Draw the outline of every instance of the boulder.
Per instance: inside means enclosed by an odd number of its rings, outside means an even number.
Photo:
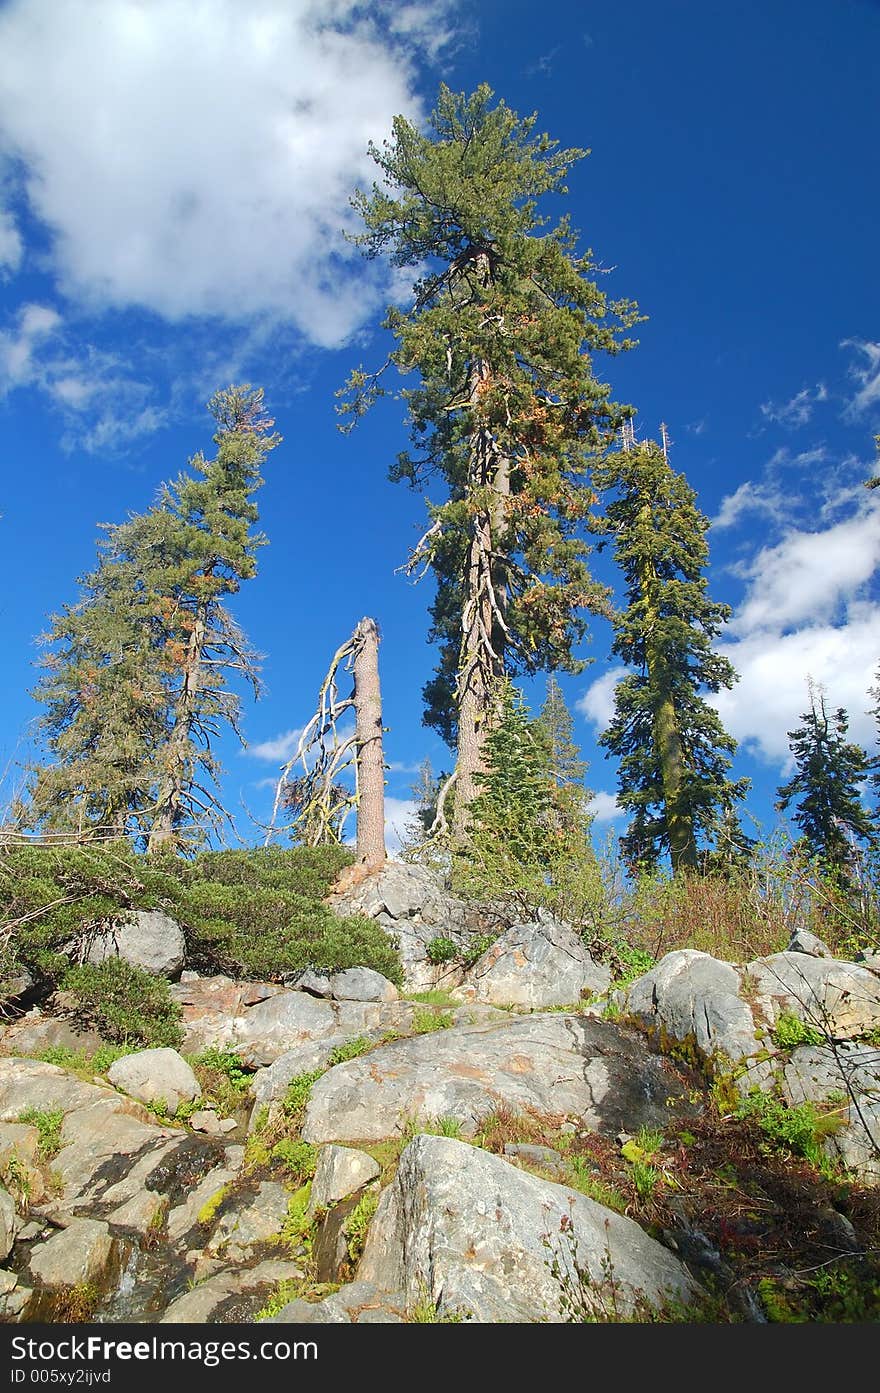
[[[9,1054],[23,1056],[35,1056],[54,1049],[68,1049],[74,1052],[94,1053],[104,1042],[96,1032],[82,1028],[76,1023],[61,1016],[46,1016],[37,1008],[31,1011],[8,1029],[3,1041],[4,1051]]]
[[[546,1114],[577,1117],[586,1126],[614,1135],[623,1127],[666,1126],[673,1105],[681,1116],[687,1112],[689,1088],[668,1064],[612,1022],[573,1014],[558,1013],[508,1018],[507,1024],[454,1027],[389,1043],[330,1070],[313,1085],[303,1124],[303,1138],[313,1142],[376,1140],[401,1134],[412,1118],[455,1117],[465,1135],[473,1135],[486,1115],[502,1106],[518,1113],[530,1109]]]
[[[664,1045],[669,1041],[692,1047],[702,1060],[725,1067],[746,1065],[736,1085],[743,1093],[772,1079],[772,1065],[768,1059],[755,1059],[762,1051],[751,1008],[741,997],[741,973],[731,965],[698,950],[682,949],[668,954],[649,972],[632,983],[620,997],[623,1010],[642,1024]],[[814,961],[797,954],[801,962]]]
[[[331,991],[334,998],[341,1001],[380,1002],[393,1002],[398,1000],[399,993],[396,987],[391,981],[375,970],[365,967],[357,967],[334,973],[330,978]]]
[[[473,1000],[493,1005],[514,1005],[532,1009],[577,1004],[585,992],[600,994],[608,990],[611,980],[610,969],[594,962],[576,931],[542,911],[535,922],[514,924],[498,937],[469,970],[454,994],[461,1000]]]
[[[199,1225],[199,1215],[219,1212],[223,1197],[236,1177],[237,1169],[228,1165],[221,1165],[210,1170],[200,1178],[182,1202],[170,1210],[167,1221],[167,1234],[170,1242],[177,1243]]]
[[[110,1270],[115,1256],[115,1243],[107,1223],[87,1218],[74,1218],[66,1227],[32,1249],[29,1260],[29,1270],[36,1284],[46,1289],[84,1284],[100,1285]]]
[[[201,1096],[201,1088],[192,1069],[176,1050],[168,1048],[153,1048],[123,1057],[115,1061],[108,1071],[108,1078],[113,1085],[142,1102],[149,1103],[164,1101],[169,1114],[174,1114],[181,1104],[193,1102]]]
[[[309,1209],[309,1214],[313,1215],[318,1209],[326,1209],[360,1190],[380,1175],[380,1167],[372,1157],[360,1150],[333,1145],[321,1148],[311,1186]]]
[[[408,1305],[431,1300],[439,1316],[459,1316],[482,1322],[557,1322],[589,1314],[618,1319],[662,1307],[672,1301],[686,1304],[695,1300],[700,1290],[680,1261],[631,1220],[571,1189],[521,1171],[501,1158],[447,1137],[417,1136],[403,1152],[394,1182],[384,1193],[370,1228],[357,1277],[387,1291],[402,1290]]]
[[[831,959],[835,956],[822,940],[804,928],[798,928],[792,934],[787,948],[787,952],[797,952],[816,957]]]
[[[838,1160],[864,1182],[874,1184],[880,1181],[880,1049],[866,1045],[844,1042],[836,1045],[800,1047],[794,1050],[783,1072],[782,1094],[791,1107],[806,1103],[833,1108],[839,1119],[839,1126],[825,1139],[824,1148],[828,1155]]]
[[[402,1293],[389,1293],[381,1290],[373,1283],[359,1280],[345,1285],[321,1302],[311,1302],[301,1299],[290,1302],[273,1318],[271,1323],[401,1323],[406,1319],[405,1303]]]
[[[157,976],[176,977],[182,970],[185,959],[185,941],[181,927],[166,914],[157,910],[136,910],[130,912],[126,920],[113,923],[88,935],[84,960],[91,963],[99,963],[113,957],[118,957]]]
[[[235,1196],[218,1207],[218,1219],[205,1250],[210,1255],[220,1255],[233,1262],[246,1262],[259,1246],[278,1238],[287,1213],[290,1195],[280,1183],[265,1180],[259,1184],[255,1193]]]
[[[212,992],[206,979],[197,984],[187,984],[175,994],[182,1004],[186,1029],[184,1047],[189,1053],[211,1047],[229,1049],[238,1054],[244,1064],[257,1068],[270,1065],[290,1051],[322,1042],[328,1042],[327,1056],[339,1044],[363,1034],[407,1030],[411,1026],[414,1008],[411,1003],[381,1000],[373,1001],[323,999],[306,990],[279,988],[251,1003],[236,997],[223,980]],[[380,983],[387,980],[374,973]]]
[[[14,1201],[4,1187],[0,1184],[0,1262],[5,1261],[12,1249],[20,1226]]]
[[[783,952],[751,961],[745,969],[751,981],[755,1007],[771,1028],[782,1013],[791,1013],[836,1040],[851,1039],[880,1028],[880,978],[859,964],[811,956],[801,952]]]
[[[217,1273],[181,1295],[168,1307],[160,1318],[160,1323],[222,1323],[252,1319],[273,1288],[282,1281],[298,1279],[304,1276],[302,1268],[291,1262],[267,1260],[250,1269]],[[238,1309],[230,1312],[232,1305]]]
[[[396,943],[403,968],[405,989],[411,993],[456,985],[462,979],[463,965],[459,959],[435,965],[429,961],[427,949],[431,941],[439,937],[450,939],[462,955],[476,935],[487,927],[479,913],[448,892],[441,877],[426,867],[388,860],[381,869],[352,887],[333,894],[328,899],[328,906],[340,916],[362,915],[375,919]]]

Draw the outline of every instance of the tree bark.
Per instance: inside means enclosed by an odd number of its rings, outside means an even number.
[[[358,792],[356,850],[359,863],[371,869],[380,867],[386,859],[384,823],[384,767],[382,714],[378,661],[379,632],[375,620],[366,616],[359,623],[354,634],[357,645],[353,667],[354,677],[355,731]]]
[[[207,607],[201,604],[197,610],[187,649],[182,687],[176,704],[174,725],[168,742],[166,773],[160,784],[155,812],[148,840],[147,853],[153,855],[175,843],[175,830],[179,819],[182,803],[196,698],[201,684],[202,662],[207,632]]]
[[[497,618],[506,611],[507,593],[503,577],[499,576],[494,562],[507,521],[505,500],[510,494],[510,461],[498,451],[487,425],[477,423],[472,434],[469,474],[469,494],[489,494],[486,505],[476,514],[465,568],[458,696],[458,733],[453,834],[457,843],[466,837],[470,806],[477,794],[476,775],[484,770],[484,750],[495,685],[505,676],[504,632]],[[480,399],[492,382],[492,366],[481,358],[471,364],[469,379],[469,401],[475,420],[479,422]],[[492,276],[488,255],[480,253],[474,269],[482,285],[489,287]]]

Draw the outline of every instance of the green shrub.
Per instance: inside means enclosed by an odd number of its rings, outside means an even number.
[[[299,1187],[314,1176],[318,1153],[315,1147],[301,1140],[285,1137],[271,1148],[270,1158],[282,1162],[289,1173],[291,1178]]]
[[[92,846],[5,848],[0,856],[0,927],[12,928],[0,953],[0,984],[25,968],[48,990],[58,985],[70,963],[61,950],[71,942],[132,909],[161,908],[183,926],[187,939],[189,961],[199,969],[277,980],[308,967],[330,971],[369,965],[400,985],[402,970],[395,947],[376,922],[360,917],[340,920],[322,903],[341,869],[354,859],[344,847],[255,849],[203,853],[187,863],[171,857],[145,857],[124,841]]]
[[[183,1039],[181,1007],[171,997],[168,982],[120,959],[112,958],[98,964],[83,964],[68,969],[61,981],[62,988],[76,997],[76,1014],[110,1041],[124,1045],[137,1044],[144,1047],[168,1046],[178,1049]]]
[[[454,941],[445,937],[435,937],[427,944],[426,955],[430,963],[437,965],[453,960],[457,956],[458,950]]]
[[[779,1048],[789,1050],[803,1045],[814,1046],[823,1043],[824,1037],[820,1031],[803,1021],[792,1012],[782,1012],[777,1020],[772,1032],[775,1043]]]
[[[339,867],[351,858],[349,854],[329,856],[330,852],[343,853],[342,848],[294,849],[287,851],[268,849],[261,851],[209,853],[198,858],[187,871],[176,913],[186,931],[191,962],[200,969],[274,980],[308,968],[332,972],[358,966],[372,967],[400,986],[403,977],[399,957],[391,941],[377,922],[360,916],[340,920],[322,901]]]
[[[814,1104],[807,1102],[794,1107],[788,1107],[775,1097],[755,1089],[739,1104],[735,1115],[741,1119],[752,1119],[776,1147],[804,1157],[829,1178],[833,1178],[836,1169],[824,1151],[823,1142],[844,1124],[840,1113],[832,1111],[820,1111]]]
[[[294,1077],[290,1082],[286,1091],[282,1106],[283,1113],[293,1125],[298,1126],[301,1120],[310,1096],[312,1085],[322,1076],[323,1070],[317,1070]]]
[[[460,960],[465,968],[471,968],[496,940],[499,934],[483,933],[475,936],[461,955]]]

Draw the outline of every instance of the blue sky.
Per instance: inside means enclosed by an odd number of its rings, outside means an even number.
[[[149,507],[158,486],[211,441],[206,399],[231,380],[261,384],[285,442],[270,458],[259,504],[269,543],[235,610],[265,662],[266,698],[246,708],[247,753],[225,744],[224,796],[246,840],[271,806],[271,780],[310,710],[331,653],[367,612],[381,622],[390,820],[401,825],[419,760],[448,766],[449,752],[421,723],[421,688],[434,663],[426,638],[431,581],[413,587],[397,570],[422,529],[423,501],[386,481],[387,466],[406,443],[401,405],[388,401],[348,439],[336,430],[333,394],[355,364],[384,356],[377,324],[392,287],[378,266],[365,266],[344,242],[349,190],[373,176],[365,145],[385,138],[397,111],[421,119],[442,80],[462,91],[487,80],[501,98],[562,142],[593,151],[571,171],[568,209],[616,295],[636,298],[647,317],[634,352],[598,366],[619,400],[634,402],[643,435],[668,422],[674,465],[686,473],[712,523],[710,592],[734,608],[723,645],[742,678],[720,710],[741,744],[736,769],[754,779],[750,809],[766,829],[788,752],[786,734],[805,707],[808,674],[850,712],[852,734],[874,747],[867,692],[880,655],[880,491],[865,491],[880,423],[880,301],[876,151],[880,6],[873,0],[741,0],[734,6],[683,0],[480,1],[390,0],[378,7],[341,0],[8,0],[0,5],[0,537],[7,574],[0,601],[0,771],[8,798],[33,747],[35,639],[94,560],[97,525]],[[587,759],[602,826],[614,824],[615,767],[594,748],[614,691],[607,624],[595,624],[586,674],[562,679]],[[542,679],[526,688],[534,706],[542,699]]]

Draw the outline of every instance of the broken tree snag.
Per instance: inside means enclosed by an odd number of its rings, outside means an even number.
[[[294,756],[283,768],[277,784],[272,816],[264,843],[286,831],[305,846],[340,844],[343,840],[343,825],[351,810],[356,808],[358,866],[370,869],[382,866],[386,857],[384,842],[384,768],[382,719],[378,667],[378,627],[374,619],[364,617],[348,640],[336,650],[319,691],[317,710],[302,730]],[[341,668],[354,674],[354,687],[349,697],[340,697],[338,682]],[[346,734],[338,729],[338,721],[353,710],[355,715],[355,732]],[[277,825],[282,806],[294,814],[285,825]],[[349,770],[347,784],[338,781]]]
[[[365,616],[354,631],[354,689],[357,796],[357,833],[356,850],[359,863],[370,869],[379,867],[386,859],[384,828],[384,767],[382,714],[378,660],[379,631],[375,620]]]

